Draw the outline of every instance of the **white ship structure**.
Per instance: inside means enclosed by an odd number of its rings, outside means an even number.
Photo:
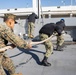
[[[45,7],[41,7],[41,1],[39,0],[32,0],[32,6],[30,9],[29,7],[23,8],[19,8],[5,9],[0,9],[0,15],[1,19],[5,16],[3,15],[7,13],[12,13],[17,16],[17,21],[19,22],[18,26],[16,25],[18,27],[15,27],[15,32],[18,34],[22,34],[22,35],[27,33],[27,19],[28,15],[29,15],[33,12],[34,12],[39,16],[39,20],[38,18],[36,22],[36,27],[35,28],[36,32],[33,34],[36,36],[38,36],[38,32],[41,27],[45,24],[51,22],[56,22],[60,20],[62,18],[66,19],[65,20],[66,26],[66,30],[71,36],[74,42],[75,40],[76,42],[76,34],[75,36],[76,32],[76,6],[68,5],[70,6],[55,6]],[[1,21],[2,23],[2,20],[0,20]]]

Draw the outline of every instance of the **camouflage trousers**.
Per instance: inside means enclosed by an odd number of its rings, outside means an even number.
[[[5,70],[7,70],[8,71],[10,75],[13,75],[15,73],[15,68],[11,59],[9,57],[6,56],[6,54],[3,53],[0,53],[0,75],[6,75]],[[6,69],[4,70],[4,69]]]
[[[64,40],[63,33],[61,36],[57,36],[57,45],[62,46],[64,42]]]
[[[45,42],[44,43],[46,50],[46,52],[44,56],[48,57],[52,54],[53,50],[53,45],[51,41],[52,40],[49,40]],[[48,35],[44,34],[39,34],[40,39],[43,40],[47,39],[48,37]]]
[[[33,35],[35,26],[33,22],[28,22],[28,35]]]

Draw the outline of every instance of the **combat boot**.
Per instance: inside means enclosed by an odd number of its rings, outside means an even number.
[[[46,66],[51,66],[51,63],[47,62],[48,57],[44,56],[44,58],[41,63],[41,65]]]
[[[22,73],[14,73],[16,74],[12,74],[15,75],[22,75]]]
[[[56,49],[56,51],[63,51],[62,46],[60,46],[58,45]]]

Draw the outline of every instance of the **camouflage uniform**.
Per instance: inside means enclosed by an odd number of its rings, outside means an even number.
[[[57,36],[57,45],[62,46],[64,42],[64,38],[62,33],[60,36]]]
[[[51,41],[52,40],[49,40],[45,42],[44,43],[46,50],[46,52],[44,56],[48,57],[52,54],[53,50],[53,45]],[[44,34],[41,34],[39,35],[41,40],[45,40],[45,39],[49,38],[48,35]]]
[[[56,24],[54,23],[48,23],[46,24],[41,28],[39,32],[40,38],[42,40],[46,39],[52,36],[55,31],[55,28]],[[49,56],[53,53],[53,45],[51,41],[51,39],[45,42],[44,43],[46,50],[44,57],[41,63],[41,65],[48,66],[52,66],[50,65],[52,64],[47,61]]]
[[[56,50],[61,51],[63,51],[62,47],[63,49],[64,40],[63,33],[62,33],[65,28],[65,20],[63,19],[59,20],[61,21],[56,22],[56,31],[58,32],[57,41],[57,46]]]
[[[35,13],[33,13],[29,15],[27,19],[28,19],[28,34],[29,38],[34,38],[34,34],[33,36],[34,32],[35,24],[35,20],[39,18],[38,17]]]
[[[28,22],[28,34],[29,36],[33,34],[34,32],[35,24],[32,22]]]
[[[14,34],[10,28],[5,24],[7,23],[2,23],[4,24],[0,24],[0,48],[2,48],[6,46],[5,41],[8,41],[18,47],[26,49],[27,47],[26,41],[25,41],[18,36]],[[3,70],[5,69],[10,73],[8,74],[13,75],[15,72],[15,68],[12,61],[5,53],[6,52],[0,52],[0,75],[6,75],[5,71]]]

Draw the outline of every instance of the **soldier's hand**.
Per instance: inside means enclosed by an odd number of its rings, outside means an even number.
[[[4,52],[8,50],[6,49],[2,50],[4,49],[1,50],[0,48],[0,52]]]
[[[31,40],[29,43],[28,41],[27,48],[28,49],[32,48]]]
[[[6,49],[11,49],[13,47],[9,46],[5,46],[7,47],[0,48],[0,52],[4,52],[8,50]]]

